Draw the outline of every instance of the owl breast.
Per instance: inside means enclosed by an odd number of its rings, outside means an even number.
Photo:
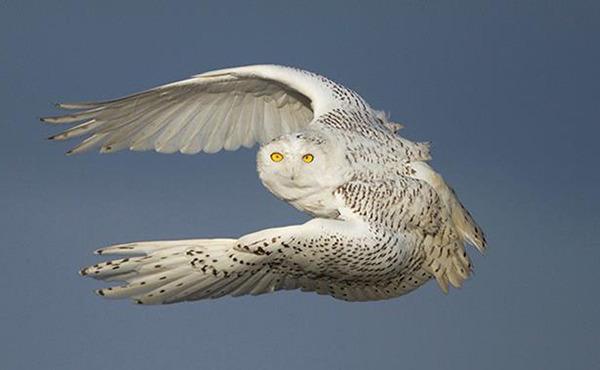
[[[285,177],[272,174],[263,175],[263,173],[259,172],[262,183],[277,197],[289,203],[297,209],[318,217],[329,218],[336,218],[340,215],[338,210],[342,205],[338,199],[334,194],[335,189],[341,185],[341,181],[336,181],[336,184],[330,184],[326,182],[320,181],[316,178],[309,182],[302,181],[302,179]]]

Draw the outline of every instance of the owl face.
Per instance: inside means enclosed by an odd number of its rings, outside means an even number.
[[[266,187],[282,199],[290,200],[302,197],[307,194],[325,190],[334,186],[338,186],[345,182],[344,172],[348,166],[342,151],[331,139],[324,137],[322,133],[314,133],[307,132],[285,135],[262,146],[257,155],[257,166],[260,178]]]
[[[307,138],[300,134],[295,135],[286,135],[271,142],[263,146],[259,151],[257,161],[260,174],[270,177],[275,181],[289,183],[289,185],[295,185],[300,187],[307,186],[315,182],[315,177],[324,170],[328,162],[328,157],[324,147],[327,142],[320,140],[314,140],[314,138]]]

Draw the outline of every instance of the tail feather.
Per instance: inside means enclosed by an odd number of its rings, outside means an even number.
[[[476,248],[479,252],[483,254],[487,246],[487,242],[484,234],[481,228],[477,224],[468,211],[458,199],[458,198],[452,189],[454,197],[450,199],[450,204],[452,204],[452,218],[454,223],[462,236],[468,243]]]
[[[441,175],[435,172],[427,163],[421,162],[411,162],[409,165],[412,170],[410,176],[426,181],[431,186],[435,189],[439,196],[445,204],[449,211],[452,221],[460,235],[465,241],[475,247],[480,253],[484,253],[487,244],[483,230],[478,225],[468,211],[462,204],[454,191],[444,180]]]
[[[464,245],[460,239],[456,241],[442,246],[431,238],[425,240],[426,252],[426,261],[423,268],[429,273],[434,276],[440,288],[444,293],[448,292],[449,285],[459,288],[472,272],[472,264],[465,250]]]

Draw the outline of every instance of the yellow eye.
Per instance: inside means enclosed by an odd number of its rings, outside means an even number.
[[[314,156],[311,154],[305,154],[302,158],[305,163],[310,163],[314,160]]]
[[[273,162],[278,162],[282,161],[284,157],[283,154],[282,154],[278,152],[274,152],[270,154],[270,157]]]

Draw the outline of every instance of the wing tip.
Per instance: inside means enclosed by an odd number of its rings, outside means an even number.
[[[39,117],[39,121],[43,123],[50,124],[58,123],[56,122],[56,118],[58,117],[50,116],[45,116],[43,117]]]
[[[68,139],[67,135],[66,135],[63,133],[59,133],[51,136],[47,137],[47,140],[52,141],[60,141]]]

